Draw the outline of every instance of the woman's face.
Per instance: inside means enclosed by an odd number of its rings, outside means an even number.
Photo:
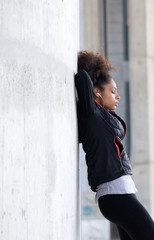
[[[99,102],[99,104],[100,104],[107,109],[111,110],[115,110],[118,104],[118,102],[120,98],[119,94],[117,92],[117,87],[115,82],[112,77],[109,84],[104,85],[104,89],[102,92],[99,88],[99,91],[95,91],[95,100]],[[102,98],[101,97],[97,95],[97,92],[98,92],[101,94]]]

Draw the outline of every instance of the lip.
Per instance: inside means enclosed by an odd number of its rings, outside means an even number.
[[[116,102],[115,104],[117,107],[118,103],[118,102]]]

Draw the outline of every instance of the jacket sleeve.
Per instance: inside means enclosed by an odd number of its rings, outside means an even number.
[[[75,76],[75,85],[77,90],[78,100],[78,111],[80,115],[80,116],[84,117],[88,117],[92,115],[94,113],[95,109],[95,104],[94,99],[95,101],[93,89],[93,84],[89,74],[83,69],[81,69]]]

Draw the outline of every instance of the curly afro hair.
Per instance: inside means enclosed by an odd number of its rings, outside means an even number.
[[[86,70],[90,76],[94,87],[98,87],[100,90],[104,90],[103,86],[108,83],[109,83],[111,78],[110,71],[114,70],[118,69],[117,68],[113,66],[110,62],[104,55],[99,52],[93,53],[95,52],[89,51],[79,51],[78,54],[78,71],[82,69]]]

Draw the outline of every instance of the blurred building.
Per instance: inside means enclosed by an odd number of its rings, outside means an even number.
[[[153,46],[154,35],[152,27],[154,23],[154,1],[136,0],[80,0],[80,50],[90,50],[103,52],[111,61],[115,65],[119,67],[119,71],[111,73],[117,84],[118,90],[121,97],[118,107],[115,111],[125,120],[127,127],[127,132],[124,141],[125,146],[133,166],[134,178],[138,191],[138,197],[143,204],[150,213],[154,217],[154,156],[154,109],[153,105],[154,101],[154,95],[152,91],[154,84],[153,76],[154,74],[154,44]],[[108,221],[104,219],[94,201],[95,193],[90,190],[87,180],[87,169],[84,158],[85,156],[80,143],[80,165],[81,187],[81,194],[82,198],[81,203],[82,225],[82,240],[109,240],[113,240],[117,239],[117,231],[114,225],[110,225]]]

